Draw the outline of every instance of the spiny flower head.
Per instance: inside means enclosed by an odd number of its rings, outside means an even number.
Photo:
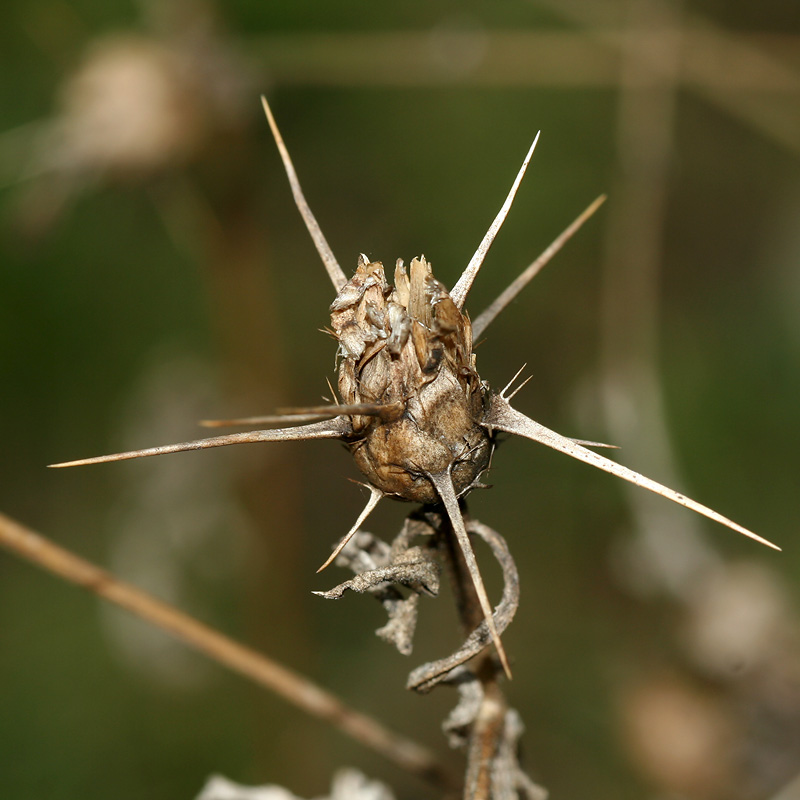
[[[456,306],[445,287],[436,280],[425,257],[412,259],[408,273],[402,261],[397,261],[393,289],[387,285],[383,265],[361,256],[354,277],[345,285],[331,306],[332,329],[338,340],[341,358],[338,386],[344,404],[373,404],[374,416],[352,415],[353,438],[349,446],[357,465],[372,484],[387,495],[422,503],[434,503],[440,500],[428,474],[450,472],[457,496],[468,491],[488,464],[492,448],[491,436],[481,425],[485,415],[488,389],[476,372],[470,321]]]
[[[400,260],[395,270],[393,288],[388,285],[382,264],[361,255],[354,275],[348,282],[307,204],[288,153],[265,98],[261,99],[288,176],[294,198],[337,294],[331,306],[331,326],[339,345],[339,390],[342,402],[297,410],[278,416],[223,421],[210,424],[295,423],[288,427],[252,431],[51,465],[60,467],[119,460],[242,443],[330,438],[344,441],[367,480],[370,497],[365,509],[320,569],[331,563],[383,496],[441,506],[464,556],[490,633],[507,674],[509,667],[461,512],[458,500],[478,484],[479,475],[488,466],[497,430],[531,439],[660,495],[773,548],[780,548],[709,508],[588,448],[609,446],[572,439],[551,430],[512,408],[504,392],[493,393],[477,374],[472,343],[606,198],[597,198],[472,324],[463,309],[470,289],[488,251],[507,214],[538,139],[534,141],[502,207],[456,285],[449,291],[435,278],[425,257],[413,259],[408,273]],[[310,424],[296,425],[304,419],[318,420]]]

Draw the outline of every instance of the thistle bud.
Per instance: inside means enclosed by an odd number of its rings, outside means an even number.
[[[343,403],[374,405],[375,415],[352,417],[353,437],[349,446],[359,469],[380,491],[406,500],[425,503],[438,502],[438,494],[428,475],[450,472],[457,495],[468,491],[488,464],[493,442],[482,423],[489,391],[475,369],[470,320],[457,308],[446,288],[435,279],[426,258],[413,259],[408,273],[402,261],[397,261],[393,288],[388,285],[381,262],[371,262],[362,254],[354,277],[344,285],[331,307],[332,327],[340,346],[339,389]]]

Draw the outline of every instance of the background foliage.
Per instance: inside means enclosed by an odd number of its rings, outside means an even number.
[[[482,377],[501,387],[524,361],[535,378],[518,398],[519,409],[559,431],[594,440],[630,433],[619,459],[685,491],[785,547],[779,556],[680,511],[666,523],[637,507],[611,478],[519,441],[500,448],[490,478],[495,487],[470,501],[473,513],[507,536],[520,567],[524,600],[505,641],[517,676],[508,693],[529,728],[524,739],[530,772],[558,797],[766,798],[800,769],[800,687],[796,639],[785,632],[799,612],[796,526],[799,372],[800,53],[795,2],[586,3],[256,3],[6,0],[0,13],[0,178],[3,182],[0,278],[0,509],[316,679],[363,709],[444,752],[438,725],[453,697],[410,698],[402,688],[408,668],[456,643],[447,600],[424,602],[417,651],[408,663],[372,636],[380,609],[356,598],[326,604],[310,593],[336,581],[313,571],[361,508],[352,465],[331,443],[256,446],[64,472],[46,472],[47,462],[198,437],[196,419],[260,413],[317,401],[333,371],[333,342],[322,333],[332,292],[294,206],[257,98],[268,93],[312,207],[344,268],[362,252],[387,264],[425,252],[440,279],[452,285],[493,218],[536,130],[544,131],[528,175],[468,304],[474,316],[596,195],[609,191],[606,207],[493,326],[478,353]],[[322,794],[338,764],[356,764],[410,798],[426,791],[327,728],[53,578],[3,555],[0,559],[0,784],[8,797],[190,799],[213,770],[245,783],[278,782],[304,797]],[[713,614],[735,632],[718,640],[698,623],[699,565],[720,557],[732,570]],[[648,524],[691,543],[687,582],[672,586],[647,552]],[[369,528],[388,537],[407,507],[380,509]],[[655,394],[637,394],[639,369],[641,356],[655,367]],[[690,732],[708,770],[673,752]],[[650,447],[653,418],[664,428],[667,450]],[[755,630],[742,649],[724,649],[742,629]],[[620,274],[620,252],[635,270]]]

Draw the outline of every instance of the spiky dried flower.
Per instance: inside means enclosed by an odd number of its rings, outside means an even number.
[[[326,438],[342,440],[349,447],[358,466],[369,482],[370,498],[358,520],[320,569],[328,565],[355,533],[383,496],[443,506],[464,556],[490,633],[507,674],[510,670],[457,500],[479,482],[480,473],[488,466],[497,430],[534,440],[649,490],[776,549],[780,548],[709,508],[587,448],[605,445],[566,438],[513,409],[505,392],[495,393],[479,378],[472,349],[473,335],[479,335],[605,199],[599,198],[472,323],[462,309],[480,266],[507,214],[538,139],[534,140],[503,206],[452,292],[436,280],[425,257],[413,259],[408,272],[398,260],[393,288],[388,286],[382,264],[361,256],[353,279],[347,280],[307,204],[288,153],[265,98],[261,100],[288,175],[293,195],[337,294],[331,308],[332,328],[340,346],[339,389],[343,403],[304,409],[286,415],[227,421],[223,424],[256,424],[320,420],[306,425],[247,432],[51,465],[61,467],[127,459],[241,443]]]
[[[429,475],[450,473],[457,496],[468,491],[489,463],[493,439],[482,425],[489,393],[476,371],[470,321],[462,314],[443,285],[435,279],[425,257],[413,260],[407,273],[402,260],[396,263],[394,288],[388,287],[381,262],[370,262],[362,254],[355,274],[331,305],[332,327],[340,346],[339,390],[345,404],[373,406],[373,415],[352,415],[353,439],[349,446],[357,465],[372,484],[385,494],[420,503],[435,503],[440,499]]]

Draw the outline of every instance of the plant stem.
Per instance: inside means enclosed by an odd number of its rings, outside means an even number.
[[[374,719],[351,708],[338,698],[299,674],[279,664],[260,653],[233,640],[186,614],[139,589],[116,578],[111,574],[0,513],[0,544],[38,566],[88,590],[154,624],[215,661],[267,688],[308,713],[333,725],[356,740],[379,753],[405,770],[443,790],[452,790],[458,782],[427,749],[386,728]]]
[[[467,767],[465,775],[464,800],[488,800],[491,796],[491,776],[493,764],[502,737],[507,704],[498,683],[498,669],[491,650],[487,648],[475,658],[472,668],[482,686],[484,695],[480,710],[471,730],[467,754]],[[448,517],[442,515],[443,543],[442,552],[450,574],[458,613],[465,632],[468,636],[485,618],[477,597],[472,580],[461,550],[450,527]],[[464,518],[468,531],[470,526],[465,504],[461,503]]]

